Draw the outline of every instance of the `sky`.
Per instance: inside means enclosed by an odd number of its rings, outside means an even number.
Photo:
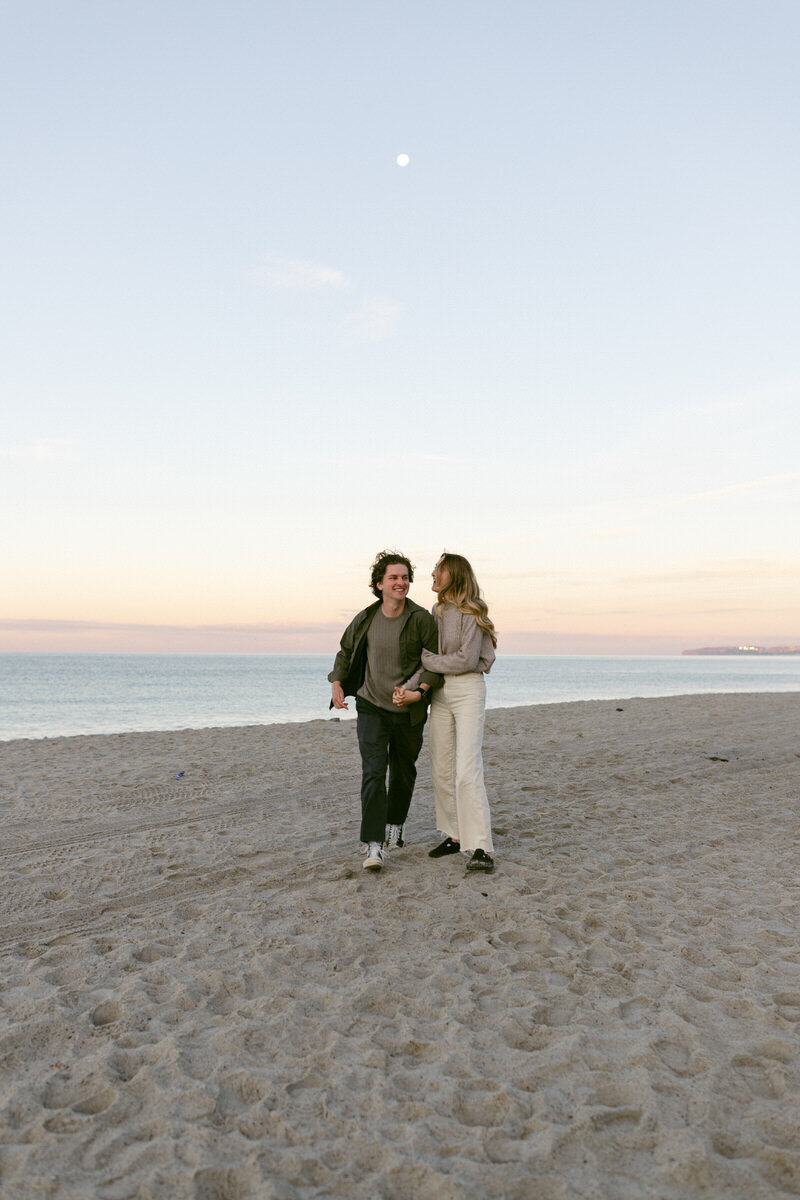
[[[345,623],[370,601],[369,566],[378,550],[397,547],[418,566],[411,598],[430,605],[430,568],[445,547],[472,560],[506,653],[669,653],[704,645],[800,643],[800,89],[797,84],[800,8],[795,0],[457,0],[69,0],[5,0],[0,10],[3,187],[0,191],[0,499],[0,650],[334,651]]]

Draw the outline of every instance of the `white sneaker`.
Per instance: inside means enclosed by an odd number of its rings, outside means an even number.
[[[386,826],[384,846],[389,850],[397,848],[401,848],[404,846],[403,833],[403,825],[390,824]]]
[[[363,868],[370,870],[377,871],[381,870],[385,862],[385,855],[381,843],[375,842],[370,842],[368,846],[368,851],[367,856],[363,863]]]

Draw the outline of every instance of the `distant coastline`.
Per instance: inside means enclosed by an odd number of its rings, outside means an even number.
[[[800,655],[800,646],[787,646],[765,647],[746,645],[739,646],[707,647],[682,651],[683,655],[688,656],[701,655],[732,656]]]

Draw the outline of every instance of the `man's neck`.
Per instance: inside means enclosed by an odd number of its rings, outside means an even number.
[[[382,602],[381,610],[386,618],[393,619],[399,617],[403,613],[406,602],[405,596],[402,600],[398,600],[389,598],[384,598]]]

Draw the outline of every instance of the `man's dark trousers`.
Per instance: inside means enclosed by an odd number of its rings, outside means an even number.
[[[409,713],[401,709],[396,712],[381,709],[357,695],[356,700],[358,741],[362,759],[362,779],[361,796],[362,808],[361,839],[363,843],[384,842],[386,824],[404,824],[408,814],[416,778],[416,762],[423,743],[424,721],[412,726]],[[388,790],[386,781],[387,767],[389,775]]]

